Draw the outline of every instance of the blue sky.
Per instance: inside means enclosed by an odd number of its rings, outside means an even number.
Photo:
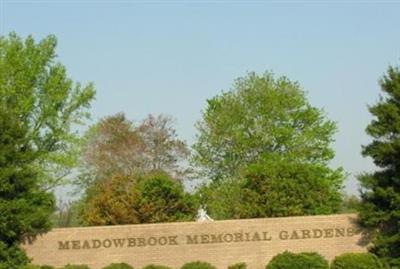
[[[91,109],[94,120],[122,111],[131,119],[140,120],[148,114],[165,113],[176,117],[178,134],[190,144],[194,142],[195,132],[194,123],[201,118],[201,110],[205,108],[207,98],[229,89],[234,79],[244,75],[249,71],[263,72],[269,70],[299,82],[308,93],[308,97],[312,105],[323,108],[330,119],[337,121],[339,129],[333,146],[337,154],[331,166],[342,166],[350,174],[345,189],[352,193],[357,193],[357,183],[354,176],[361,172],[374,169],[371,160],[365,159],[360,154],[362,144],[367,144],[370,140],[363,131],[371,119],[366,106],[375,103],[379,95],[378,79],[383,75],[389,64],[400,65],[400,1],[324,1],[148,1],[17,1],[1,0],[0,30],[3,35],[13,31],[24,37],[30,34],[39,39],[53,33],[58,39],[58,59],[65,65],[72,78],[83,83],[94,82],[97,90],[97,97]]]

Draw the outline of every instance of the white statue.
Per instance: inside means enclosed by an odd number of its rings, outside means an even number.
[[[202,207],[201,206],[198,210],[197,216],[196,219],[197,222],[200,222],[213,221],[213,219],[207,215],[206,210]]]

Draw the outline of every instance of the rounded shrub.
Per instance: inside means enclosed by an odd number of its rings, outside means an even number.
[[[133,269],[133,267],[126,263],[113,263],[105,267],[102,268],[104,269]]]
[[[171,269],[170,267],[161,265],[157,265],[151,264],[152,265],[148,265],[142,268],[143,269]]]
[[[297,254],[291,252],[285,251],[285,252],[277,255],[272,259],[266,267],[266,269],[329,269],[329,265],[326,259],[319,254],[314,252],[305,252]]]
[[[86,265],[73,265],[69,264],[67,265],[62,268],[63,269],[91,269]]]
[[[181,268],[182,269],[217,269],[217,268],[209,263],[205,262],[197,261],[196,262],[192,262],[184,264]]]
[[[247,269],[247,264],[245,263],[238,263],[228,266],[228,269]]]
[[[331,269],[374,269],[385,268],[378,258],[374,255],[370,253],[346,253],[336,257],[332,262],[331,267]]]

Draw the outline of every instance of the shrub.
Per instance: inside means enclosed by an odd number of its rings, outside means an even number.
[[[24,251],[17,245],[11,246],[11,247],[4,243],[0,240],[0,269],[10,269],[17,268],[22,265],[27,264],[29,260],[28,259]],[[0,238],[1,236],[1,231],[0,233]]]
[[[102,268],[104,269],[133,269],[133,267],[128,264],[124,263],[113,263],[105,267]]]
[[[306,252],[297,254],[286,251],[285,252],[277,255],[272,259],[266,267],[266,269],[328,269],[329,265],[325,258],[318,254],[313,252]]]
[[[37,265],[36,265],[29,264],[25,265],[21,267],[18,268],[20,269],[42,269],[42,267]]]
[[[151,264],[152,265],[148,265],[142,268],[143,269],[172,269],[169,267],[161,265],[157,265]]]
[[[216,269],[216,267],[206,262],[196,261],[197,262],[192,262],[184,264],[181,268],[182,269]]]
[[[245,263],[238,263],[234,264],[230,266],[228,266],[228,269],[247,269],[247,264]]]
[[[333,261],[331,265],[331,269],[375,269],[384,268],[383,264],[382,264],[376,256],[370,253],[346,253],[336,257]]]
[[[21,269],[55,269],[55,267],[47,265],[42,265],[42,266],[30,264],[26,264],[28,265],[25,265],[21,267],[18,268]]]
[[[73,265],[67,264],[69,265],[67,265],[62,269],[91,269],[86,265]]]

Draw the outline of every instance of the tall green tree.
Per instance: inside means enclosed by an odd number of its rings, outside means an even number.
[[[54,202],[53,195],[44,191],[39,184],[38,174],[33,164],[37,155],[31,144],[26,145],[25,141],[28,134],[28,128],[18,119],[18,115],[6,111],[0,107],[0,213],[0,269],[13,269],[29,261],[18,245],[27,238],[46,231],[51,227],[50,216],[54,209]]]
[[[0,36],[0,220],[0,268],[14,269],[28,260],[20,247],[20,243],[25,240],[47,231],[50,227],[50,216],[54,208],[54,201],[53,196],[48,190],[60,183],[74,166],[75,162],[76,142],[79,136],[71,131],[71,125],[79,122],[86,116],[90,101],[94,96],[94,91],[92,85],[84,87],[67,77],[65,67],[59,63],[55,62],[56,57],[55,50],[57,41],[54,36],[49,36],[37,43],[31,36],[23,39],[12,33],[8,37]]]
[[[67,75],[66,68],[60,63],[56,62],[56,50],[57,41],[54,36],[49,36],[36,43],[31,35],[24,40],[13,33],[6,37],[0,37],[0,107],[14,112],[27,129],[25,144],[31,146],[36,155],[35,161],[40,182],[44,188],[49,189],[59,184],[70,172],[75,165],[78,157],[77,143],[79,136],[70,129],[73,124],[80,124],[84,118],[88,116],[87,108],[89,108],[90,102],[94,97],[95,93],[92,83],[84,87],[79,83],[74,83]]]
[[[293,82],[285,77],[275,78],[270,72],[260,75],[250,73],[235,82],[232,89],[208,100],[202,119],[197,125],[197,140],[193,147],[193,163],[199,170],[199,175],[212,181],[212,187],[204,187],[200,192],[204,201],[208,206],[211,216],[215,218],[279,216],[313,214],[326,214],[336,212],[340,209],[341,196],[340,192],[344,176],[341,169],[330,169],[329,162],[335,155],[330,145],[336,130],[335,123],[327,119],[323,112],[309,104],[303,91],[297,82]]]
[[[362,188],[361,192],[362,202],[362,206],[360,212],[361,223],[372,230],[373,245],[371,251],[380,257],[385,258],[394,266],[400,267],[400,71],[398,67],[390,66],[386,73],[380,81],[380,86],[383,94],[375,105],[369,107],[370,112],[374,118],[367,127],[366,131],[374,140],[368,145],[363,147],[362,153],[366,157],[371,157],[379,170],[371,173],[364,173],[359,178]]]

